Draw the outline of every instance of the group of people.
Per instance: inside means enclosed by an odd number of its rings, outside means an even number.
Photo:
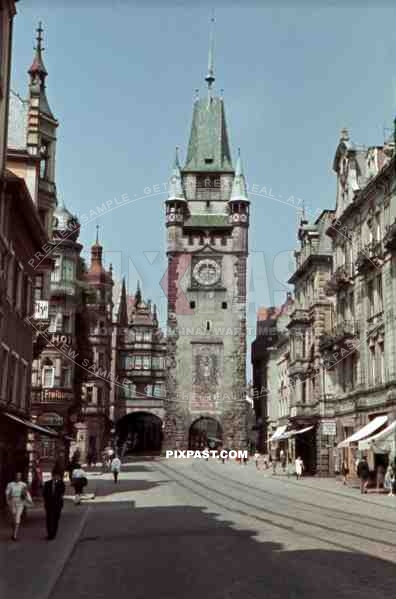
[[[394,466],[390,463],[386,469],[382,464],[377,466],[376,477],[376,490],[383,488],[388,491],[389,491],[388,496],[394,496],[396,491],[396,475]],[[356,471],[360,481],[360,490],[362,494],[367,493],[367,489],[370,477],[370,470],[369,465],[365,456],[364,456],[356,462]],[[346,484],[346,477],[344,474],[344,484]],[[343,470],[347,469],[343,466]]]
[[[47,539],[52,541],[56,536],[63,506],[63,501],[65,490],[65,484],[63,480],[63,472],[54,467],[51,478],[43,484],[42,479],[36,479],[34,473],[31,487],[33,495],[39,495],[38,487],[42,492],[46,517]],[[12,540],[17,541],[22,518],[26,510],[33,505],[33,500],[27,484],[23,479],[22,472],[17,472],[14,478],[6,487],[6,499],[12,520]],[[74,490],[74,504],[80,505],[84,489],[88,483],[88,477],[81,465],[77,460],[77,456],[73,456],[68,469],[70,483]],[[119,475],[121,470],[121,459],[114,453],[109,467],[113,476],[114,483],[118,484]]]
[[[273,458],[271,455],[261,454],[257,452],[254,455],[255,462],[257,471],[263,469],[267,470],[272,467],[272,471],[274,475],[277,473],[277,467],[279,463],[284,473],[290,474],[289,469],[291,462],[290,457],[289,459],[284,450],[282,449],[279,454],[279,459]],[[295,472],[297,480],[301,478],[305,469],[304,463],[301,457],[298,456],[295,460],[294,463]]]
[[[65,486],[60,472],[54,469],[51,480],[44,483],[43,488],[43,495],[46,517],[47,539],[51,540],[55,538],[57,533],[59,520],[63,506],[63,498],[65,491]],[[13,480],[6,486],[6,498],[12,518],[12,540],[17,541],[22,517],[26,509],[34,504],[26,482],[23,481],[22,473],[18,472]]]

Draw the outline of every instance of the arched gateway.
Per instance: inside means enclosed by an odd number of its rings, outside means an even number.
[[[207,417],[200,417],[192,423],[189,433],[189,449],[196,450],[202,449],[206,447],[213,449],[222,443],[222,429],[218,421],[213,418]]]
[[[163,434],[162,429],[162,420],[157,416],[148,412],[135,412],[127,415],[120,419],[116,425],[117,443],[118,451],[122,456],[134,454],[160,454],[162,445]]]

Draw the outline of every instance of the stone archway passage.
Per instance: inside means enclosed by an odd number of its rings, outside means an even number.
[[[125,416],[116,424],[117,440],[118,450],[121,456],[141,454],[158,455],[161,451],[163,435],[162,430],[162,420],[156,415],[146,412],[136,412]]]
[[[200,417],[192,423],[189,433],[189,449],[196,450],[202,449],[207,447],[214,449],[222,443],[222,429],[219,423],[216,419],[208,417]]]

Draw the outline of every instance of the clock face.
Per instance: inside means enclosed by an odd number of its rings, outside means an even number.
[[[221,273],[220,269],[220,265],[214,260],[210,259],[203,259],[198,262],[195,266],[193,270],[193,275],[195,279],[200,285],[209,286],[213,285],[218,282]]]

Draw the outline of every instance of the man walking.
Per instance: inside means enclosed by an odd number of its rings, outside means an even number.
[[[362,494],[368,493],[367,492],[367,488],[369,476],[370,473],[369,468],[366,457],[364,455],[361,460],[359,462],[357,468],[357,474],[360,480],[360,490]]]
[[[46,482],[45,481],[43,493],[46,515],[47,539],[52,541],[56,536],[60,517],[63,506],[63,498],[65,491],[65,486],[60,473],[55,470],[52,474],[52,479]]]
[[[120,472],[121,468],[121,462],[120,457],[116,456],[112,459],[111,464],[111,470],[113,474],[114,479],[114,483],[117,484],[118,482],[118,476]]]

